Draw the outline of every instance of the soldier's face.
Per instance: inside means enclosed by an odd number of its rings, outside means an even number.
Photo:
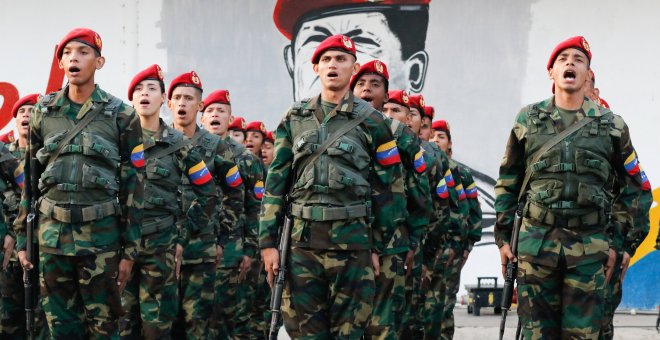
[[[198,89],[192,87],[182,86],[177,86],[172,93],[172,97],[168,102],[168,106],[172,113],[174,125],[178,126],[185,127],[195,123],[197,112],[201,111],[203,107],[203,103],[201,99],[201,94]]]
[[[205,109],[201,118],[201,122],[204,128],[214,134],[224,137],[228,131],[228,127],[232,117],[231,114],[231,106],[227,104],[218,103],[214,103],[207,106]]]
[[[274,156],[274,144],[269,141],[265,142],[262,147],[262,159],[265,165],[268,166],[271,164]]]
[[[323,53],[320,58],[318,64],[313,65],[314,72],[320,79],[322,88],[333,91],[341,91],[347,89],[351,78],[359,69],[359,64],[355,63],[355,58],[351,55],[347,53],[339,51],[330,50]]]
[[[549,77],[554,81],[556,92],[577,93],[583,91],[584,83],[590,78],[589,71],[589,62],[585,53],[575,48],[569,48],[560,52],[553,64],[553,66],[549,71]]]
[[[357,60],[367,61],[374,59],[378,59],[385,63],[392,70],[403,70],[390,75],[390,83],[393,88],[409,89],[408,76],[408,71],[404,66],[401,50],[401,43],[396,35],[391,30],[384,14],[376,12],[345,14],[321,18],[304,22],[296,34],[294,44],[288,52],[292,54],[292,60],[286,61],[290,64],[294,87],[294,96],[296,100],[316,95],[321,89],[318,75],[312,72],[311,58],[316,48],[325,38],[337,34],[345,34],[355,41],[357,52]]]
[[[383,111],[382,111],[384,115],[392,119],[397,120],[403,124],[408,124],[410,117],[410,112],[408,108],[399,104],[390,102],[384,104]]]
[[[34,105],[22,105],[17,112],[15,122],[16,120],[16,127],[20,136],[26,139],[29,131],[29,120],[30,116],[34,110]]]
[[[385,89],[385,85],[384,78],[375,74],[363,74],[357,81],[353,91],[354,95],[370,103],[377,110],[382,110],[384,104],[387,100],[387,93]]]
[[[238,143],[243,145],[244,143],[245,145],[245,132],[238,130],[230,130],[229,133],[230,133],[230,137]]]
[[[431,125],[432,123],[430,118],[426,116],[423,116],[421,120],[421,125],[419,135],[420,138],[425,141],[429,141],[431,137],[432,132]]]
[[[253,131],[247,131],[247,137],[245,141],[246,148],[250,151],[257,156],[261,157],[261,149],[264,141],[264,137],[261,132]]]
[[[417,108],[411,108],[410,111],[410,119],[408,125],[413,131],[414,133],[419,134],[420,132],[421,127],[422,123],[422,116]]]
[[[161,90],[160,83],[155,80],[145,80],[136,85],[133,91],[133,97],[132,104],[138,114],[142,117],[150,117],[155,115],[158,116],[161,106],[165,100],[165,95]]]
[[[451,142],[448,137],[447,133],[443,131],[439,131],[435,130],[434,132],[433,130],[433,136],[431,140],[433,142],[442,150],[449,155],[448,151],[451,146]]]
[[[88,45],[77,41],[71,41],[66,44],[63,50],[62,58],[59,61],[59,66],[64,72],[70,85],[79,86],[88,84],[94,82],[94,74],[97,69],[101,69],[103,66],[105,61],[104,57],[100,56],[97,57],[94,49]]]

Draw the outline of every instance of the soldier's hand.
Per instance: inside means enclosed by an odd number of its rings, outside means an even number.
[[[183,246],[179,244],[176,245],[175,256],[175,260],[174,258],[175,264],[175,273],[176,279],[179,279],[180,275],[181,263],[182,265]]]
[[[27,255],[26,251],[19,251],[18,254],[19,261],[23,269],[28,269],[26,270],[33,269],[33,264],[27,259]]]
[[[606,264],[604,269],[605,271],[605,283],[608,284],[610,280],[613,273],[613,270],[612,270],[615,265],[616,259],[616,251],[610,247],[609,252],[609,256]]]
[[[261,250],[261,255],[263,259],[264,268],[267,273],[267,281],[271,288],[273,288],[274,276],[278,274],[279,270],[279,251],[275,248],[266,248]]]
[[[631,255],[624,251],[621,265],[621,283],[623,283],[628,267],[630,263]]]
[[[410,250],[407,251],[405,261],[404,267],[406,270],[406,274],[404,275],[408,276],[411,274],[413,266],[414,266],[414,251]]]
[[[374,274],[376,277],[380,275],[380,259],[378,254],[377,253],[373,253],[371,254],[372,258],[372,261],[374,269]]]
[[[517,262],[517,259],[512,252],[509,244],[505,244],[498,250],[500,251],[501,263],[501,268],[503,277],[506,278],[506,266],[508,262]]]
[[[120,294],[125,287],[130,277],[132,268],[134,261],[126,259],[121,259],[118,266],[118,275],[116,281]]]
[[[4,248],[4,257],[2,263],[2,270],[6,270],[12,254],[16,243],[15,239],[11,236],[10,235],[6,235],[4,239],[3,250]]]
[[[247,275],[251,268],[252,261],[251,257],[247,256],[244,255],[242,260],[239,266],[239,272],[238,281],[239,283],[244,281]]]

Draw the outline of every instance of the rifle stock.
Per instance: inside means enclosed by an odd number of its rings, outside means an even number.
[[[23,278],[24,282],[24,290],[26,326],[26,334],[28,339],[34,339],[34,324],[35,310],[38,299],[38,291],[39,287],[38,280],[38,244],[34,242],[34,234],[37,227],[37,202],[38,190],[33,184],[33,179],[38,177],[36,159],[32,154],[31,137],[31,129],[28,134],[28,145],[24,161],[24,191],[29,205],[25,223],[26,229],[26,254],[29,261],[33,265],[31,269],[24,268]]]
[[[500,324],[500,334],[499,339],[502,340],[504,335],[507,315],[512,303],[515,281],[518,269],[518,263],[509,261],[507,259],[506,269],[506,273],[501,302],[502,316]],[[511,250],[515,257],[517,255],[518,238],[522,222],[522,215],[525,203],[523,200],[519,204],[515,214],[511,243]],[[518,339],[518,331],[515,338]]]
[[[284,220],[284,226],[279,245],[279,270],[272,290],[271,303],[271,320],[268,340],[276,340],[277,338],[279,320],[281,313],[281,304],[282,296],[287,270],[286,261],[288,254],[290,237],[292,226],[292,221],[287,210]]]

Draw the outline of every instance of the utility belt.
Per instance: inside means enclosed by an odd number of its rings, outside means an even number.
[[[64,223],[83,223],[101,219],[108,216],[120,215],[121,211],[119,203],[114,199],[103,203],[91,205],[65,204],[61,204],[42,196],[39,201],[39,211],[43,214],[51,218]]]
[[[586,213],[580,216],[567,217],[553,212],[553,210],[562,209],[574,209],[578,208],[577,202],[564,201],[554,202],[548,206],[542,205],[533,201],[529,200],[526,207],[525,217],[535,221],[544,225],[560,228],[580,228],[600,225],[604,226],[607,222],[604,213],[599,210],[595,210]]]
[[[143,221],[141,232],[142,236],[145,236],[157,233],[157,232],[168,231],[174,228],[175,220],[174,216],[170,215],[165,217],[160,217],[148,218]]]
[[[291,215],[302,219],[320,222],[327,221],[342,220],[353,219],[363,217],[369,217],[371,208],[369,204],[364,204],[336,207],[330,207],[318,205],[305,205],[293,203],[291,205]]]

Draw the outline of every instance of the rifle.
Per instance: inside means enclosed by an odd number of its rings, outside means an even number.
[[[514,282],[517,275],[518,267],[518,262],[511,262],[507,260],[506,269],[506,273],[501,302],[502,316],[500,324],[500,328],[499,339],[502,340],[504,335],[507,314],[511,307],[514,288]],[[511,249],[514,256],[517,256],[517,250],[518,238],[522,222],[522,215],[525,203],[523,199],[519,204],[515,214],[512,237],[511,240]],[[515,339],[519,339],[520,333],[520,328],[521,324],[519,318],[519,321]]]
[[[26,334],[28,339],[34,339],[34,324],[35,310],[38,300],[38,291],[39,287],[38,280],[38,244],[34,242],[34,233],[37,226],[37,207],[38,189],[33,185],[32,178],[38,178],[36,167],[37,159],[32,155],[31,138],[31,129],[28,133],[28,144],[24,162],[24,189],[26,198],[29,203],[28,213],[26,219],[26,254],[28,259],[33,266],[32,269],[24,268],[23,276],[24,284],[24,288],[26,327]]]
[[[279,247],[279,270],[275,282],[272,293],[270,307],[272,313],[268,340],[276,340],[277,338],[279,318],[281,313],[281,302],[287,269],[286,264],[286,260],[288,255],[292,224],[292,220],[289,215],[289,209],[287,209],[287,213],[285,214],[283,231],[281,237]]]

